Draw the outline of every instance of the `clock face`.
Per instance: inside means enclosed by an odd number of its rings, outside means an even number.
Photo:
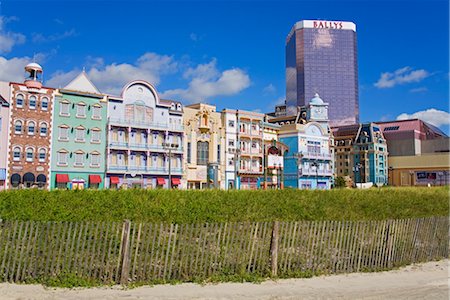
[[[322,108],[318,107],[319,108],[315,108],[315,112],[318,114],[322,114],[323,110]]]

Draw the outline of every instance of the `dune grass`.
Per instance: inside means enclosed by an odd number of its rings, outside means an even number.
[[[449,214],[449,187],[435,187],[431,188],[374,188],[366,190],[346,189],[339,189],[327,191],[286,190],[256,191],[230,191],[208,190],[201,191],[163,190],[127,190],[117,191],[111,190],[95,191],[91,190],[77,191],[59,191],[21,190],[0,192],[0,218],[6,220],[67,221],[121,221],[127,218],[132,221],[190,223],[202,222],[296,220],[373,220],[435,216],[444,216]]]

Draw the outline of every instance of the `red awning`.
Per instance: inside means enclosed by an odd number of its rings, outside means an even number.
[[[119,184],[119,177],[110,177],[110,183],[113,184]]]
[[[56,182],[59,183],[68,183],[70,181],[69,178],[68,174],[56,174]]]
[[[101,175],[89,175],[89,182],[94,184],[98,184],[102,182],[102,180],[100,176]]]
[[[178,178],[172,178],[172,184],[175,185],[179,185],[180,183],[180,179]]]
[[[160,185],[164,185],[165,183],[165,179],[164,178],[158,177],[157,180],[157,184]]]

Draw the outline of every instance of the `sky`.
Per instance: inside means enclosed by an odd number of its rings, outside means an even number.
[[[418,117],[449,132],[449,1],[428,0],[420,1],[264,1],[88,1],[34,1],[0,0],[0,80],[22,82],[24,74],[23,67],[29,62],[34,60],[43,66],[45,85],[53,87],[63,87],[80,72],[85,69],[91,79],[103,93],[119,94],[126,82],[138,79],[147,80],[155,86],[162,98],[178,100],[186,104],[204,102],[216,105],[217,109],[234,108],[264,112],[270,112],[285,99],[285,38],[296,21],[307,19],[351,21],[357,25],[360,116],[360,122],[381,121]]]

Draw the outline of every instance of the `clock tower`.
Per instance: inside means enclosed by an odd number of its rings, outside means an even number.
[[[312,122],[312,121],[320,123],[324,128],[328,127],[328,103],[325,103],[320,97],[318,93],[316,93],[307,106],[307,122]]]

